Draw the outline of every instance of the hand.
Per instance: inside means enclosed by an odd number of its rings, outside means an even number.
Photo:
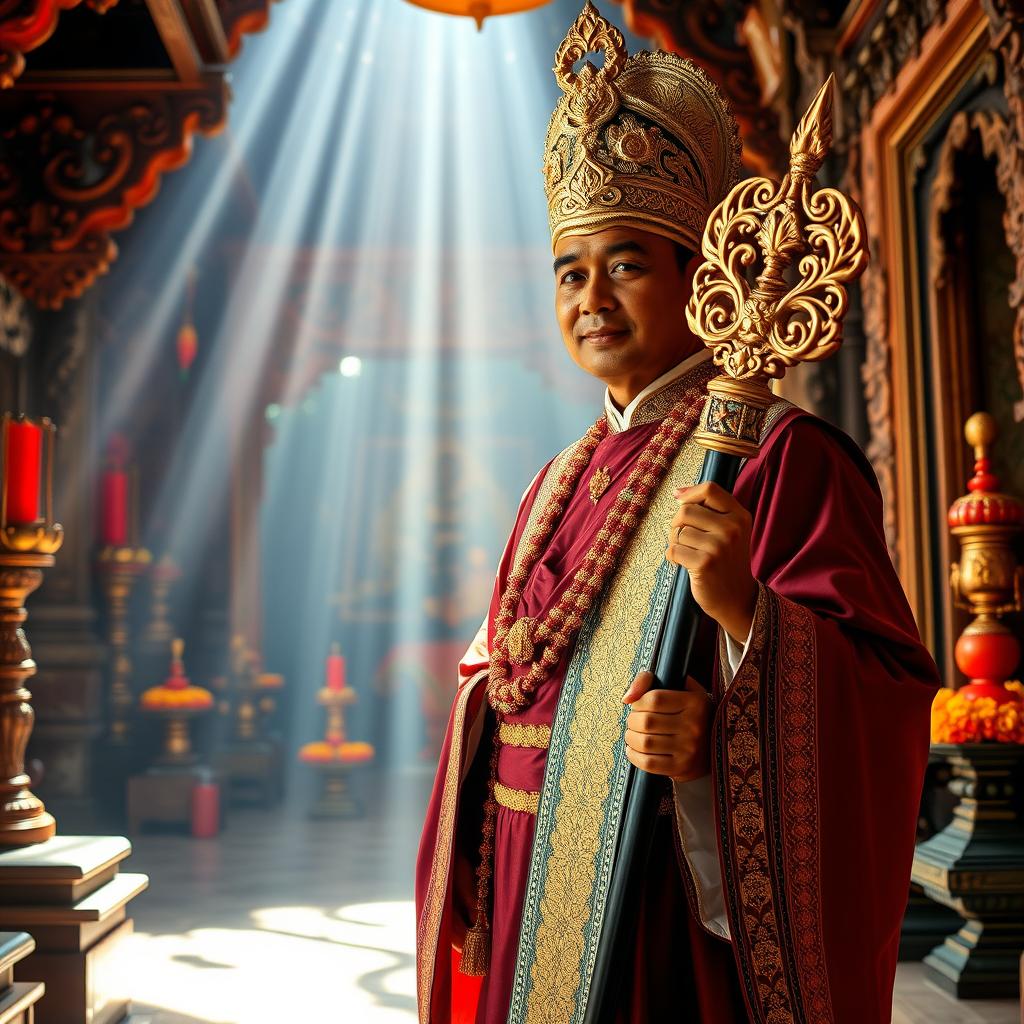
[[[699,778],[710,773],[710,763],[708,739],[713,703],[704,687],[691,677],[687,677],[685,690],[650,689],[654,682],[653,672],[642,672],[637,675],[622,700],[632,707],[627,717],[625,738],[628,760],[640,769],[681,782]]]
[[[712,482],[692,487],[675,489],[674,496],[680,500],[679,510],[671,521],[666,559],[688,569],[693,596],[704,611],[718,623],[741,645],[749,635],[756,605],[757,586],[750,569],[751,515],[729,492]]]

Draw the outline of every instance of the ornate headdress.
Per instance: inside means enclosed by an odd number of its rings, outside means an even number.
[[[565,234],[588,234],[614,225],[627,225],[664,235],[698,252],[707,217],[737,180],[740,150],[739,130],[725,99],[699,66],[671,53],[642,51],[628,57],[622,34],[588,1],[556,53],[554,73],[563,94],[550,120],[546,142],[544,169],[552,245]],[[588,53],[604,52],[604,65],[599,69],[586,60],[578,72],[572,70]]]

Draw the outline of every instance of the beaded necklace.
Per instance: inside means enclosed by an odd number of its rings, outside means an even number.
[[[530,573],[544,551],[600,441],[607,435],[607,420],[603,417],[591,427],[569,459],[521,557],[510,573],[495,620],[495,638],[490,660],[488,693],[491,706],[503,715],[514,714],[528,707],[538,686],[548,679],[610,576],[678,448],[682,437],[694,429],[702,406],[688,393],[672,409],[642,451],[624,487],[620,491],[570,585],[543,618],[514,618]],[[533,662],[527,674],[513,679],[510,664],[524,665]],[[540,657],[535,657],[537,645],[544,645]]]
[[[599,418],[577,445],[564,468],[520,559],[510,572],[495,620],[495,637],[489,666],[488,698],[498,717],[493,733],[479,862],[476,870],[477,892],[475,923],[466,935],[459,971],[467,976],[487,975],[490,961],[489,887],[492,874],[497,805],[494,795],[500,746],[500,718],[528,707],[538,686],[548,679],[604,586],[685,437],[694,429],[703,409],[703,386],[686,389],[644,448],[567,590],[542,620],[514,617],[530,574],[548,544],[600,442],[608,434],[607,418]],[[530,672],[512,680],[510,663],[526,664],[532,661]],[[537,644],[545,644],[540,658],[535,657]]]

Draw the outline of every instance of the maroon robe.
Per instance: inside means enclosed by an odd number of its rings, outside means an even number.
[[[924,648],[885,547],[877,482],[859,450],[846,436],[795,408],[779,418],[740,474],[734,494],[753,514],[752,571],[762,586],[748,651],[728,689],[716,678],[714,625],[705,623],[693,674],[715,692],[718,705],[714,721],[716,828],[732,942],[724,942],[700,925],[692,876],[680,849],[672,814],[660,818],[632,973],[622,994],[619,1021],[691,1024],[888,1022],[900,926],[908,889],[918,804],[928,750],[928,715],[937,671]],[[476,983],[451,973],[451,955],[472,919],[472,889],[488,741],[470,730],[485,705],[483,659],[465,663],[422,839],[417,872],[419,1020],[503,1024],[506,1018],[533,834],[534,815],[499,807],[495,846],[492,964],[475,1013],[452,1010],[476,996]],[[542,616],[569,583],[639,452],[658,426],[654,421],[611,434],[602,441],[590,464],[609,468],[613,481],[596,506],[590,499],[587,471],[525,588],[517,615]],[[511,788],[538,791],[544,774],[545,751],[504,746],[497,779]],[[568,655],[514,722],[552,724]],[[498,574],[488,621],[488,642],[507,573],[544,473],[525,496]]]

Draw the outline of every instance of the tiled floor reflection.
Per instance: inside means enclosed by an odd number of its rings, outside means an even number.
[[[366,818],[352,822],[311,822],[297,805],[275,814],[260,810],[234,811],[224,834],[215,840],[146,835],[137,838],[128,869],[149,872],[152,888],[134,904],[136,929],[131,967],[136,1004],[131,1024],[410,1024],[415,1020],[413,954],[412,870],[429,779],[425,772],[402,776],[369,802]],[[1014,1024],[1020,1017],[1014,1001],[958,1003],[924,982],[920,965],[903,965],[898,974],[893,1024]]]

